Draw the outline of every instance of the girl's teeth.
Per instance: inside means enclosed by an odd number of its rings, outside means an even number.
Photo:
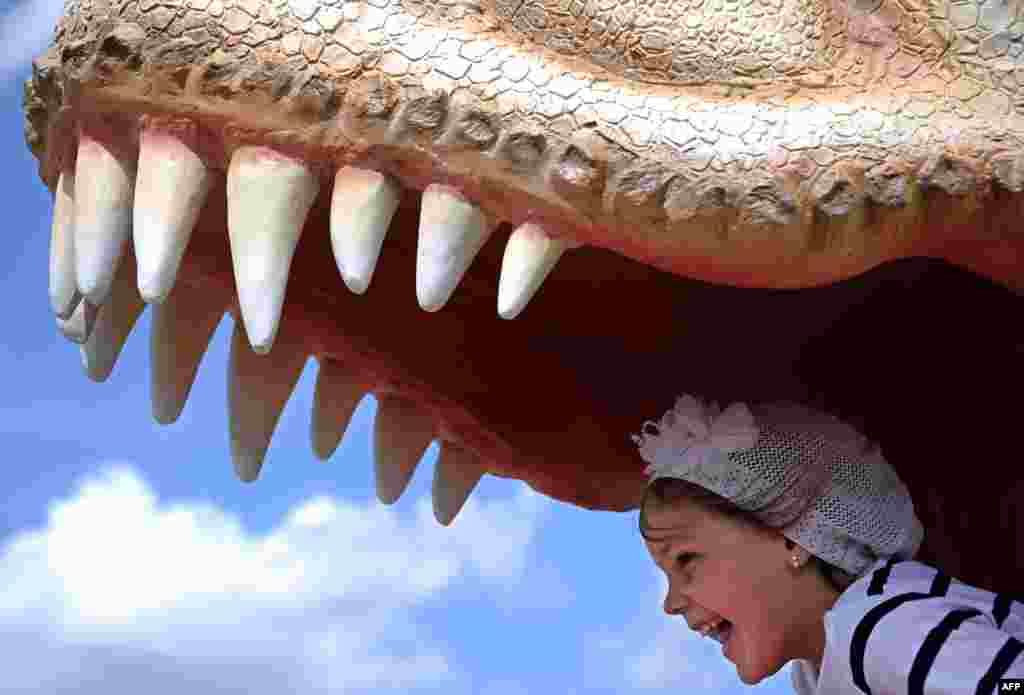
[[[707,637],[711,632],[716,630],[725,620],[720,620],[713,623],[708,623],[701,627],[699,631],[702,635],[702,636]]]

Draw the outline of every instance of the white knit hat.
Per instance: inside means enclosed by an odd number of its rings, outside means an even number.
[[[925,531],[915,514],[909,492],[877,446],[852,427],[831,416],[797,404],[785,403],[755,406],[753,413],[745,404],[735,403],[722,413],[716,404],[706,405],[696,397],[683,394],[658,423],[644,422],[641,434],[632,436],[642,458],[649,463],[645,470],[651,481],[665,476],[690,481],[728,499],[819,558],[859,578],[880,558],[911,559],[918,552]]]

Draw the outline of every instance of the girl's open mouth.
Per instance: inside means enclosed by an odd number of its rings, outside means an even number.
[[[727,648],[729,640],[732,634],[733,624],[726,620],[721,623],[715,630],[710,633],[711,637],[723,646],[723,653]]]

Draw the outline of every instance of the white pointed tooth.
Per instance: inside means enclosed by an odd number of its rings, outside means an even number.
[[[173,287],[181,260],[211,186],[212,178],[205,164],[196,153],[195,136],[190,133],[171,133],[159,130],[145,130],[141,135],[138,168],[134,200],[133,239],[138,268],[138,286],[144,301],[157,303],[164,300]]]
[[[363,294],[370,283],[389,224],[400,202],[401,188],[392,177],[375,171],[352,167],[343,167],[337,171],[332,195],[330,228],[333,251],[342,278],[350,290],[357,294]]]
[[[77,284],[74,249],[74,194],[75,182],[74,171],[70,168],[61,173],[56,188],[51,236],[49,268],[49,295],[53,312],[61,319],[70,319],[81,296],[77,289]]]
[[[151,396],[153,417],[160,425],[176,422],[182,411],[195,378],[200,362],[226,309],[221,303],[211,303],[207,291],[179,282],[163,303],[153,305],[153,314],[150,350],[151,358]]]
[[[237,150],[231,158],[227,179],[227,215],[230,244],[240,308],[246,331],[254,351],[264,354],[270,351],[277,332],[291,263],[305,219],[319,191],[319,180],[304,164],[263,147],[247,146]]]
[[[136,270],[133,258],[129,255],[122,262],[114,279],[106,303],[100,307],[93,331],[87,341],[80,347],[83,367],[88,377],[97,382],[104,382],[109,376],[124,344],[134,325],[144,309],[145,305],[138,293],[135,278]],[[89,302],[87,298],[82,303]]]
[[[450,441],[442,441],[439,458],[435,468],[432,489],[434,515],[438,522],[445,526],[450,525],[485,472],[483,466],[475,454]]]
[[[361,384],[351,370],[335,360],[321,359],[315,390],[315,396],[312,415],[311,434],[312,444],[315,455],[322,460],[327,460],[334,453],[344,434],[353,413],[366,392]]]
[[[374,423],[374,455],[377,497],[382,503],[390,505],[397,501],[407,486],[418,463],[434,436],[434,419],[410,400],[391,395],[384,395],[379,398]]]
[[[78,344],[84,344],[88,339],[93,331],[98,311],[96,307],[76,293],[76,306],[70,317],[66,319],[56,318],[58,329],[69,340]]]
[[[526,223],[517,228],[510,237],[505,249],[499,281],[498,298],[498,315],[505,319],[512,319],[519,315],[533,297],[564,252],[570,245],[569,240],[552,238],[546,234],[541,226],[534,223]]]
[[[432,183],[422,194],[421,213],[417,251],[416,288],[419,305],[426,311],[437,311],[445,305],[471,263],[494,229],[494,225],[486,219],[481,210],[450,188]]]
[[[75,176],[74,203],[74,251],[78,290],[95,306],[102,306],[111,290],[111,286],[130,234],[136,162],[86,135],[81,135],[79,142]]]
[[[244,482],[252,482],[258,477],[277,422],[302,372],[307,356],[303,347],[297,341],[282,341],[271,354],[261,355],[251,350],[243,322],[236,321],[231,345],[228,387],[228,406],[230,426],[230,443],[236,475]]]

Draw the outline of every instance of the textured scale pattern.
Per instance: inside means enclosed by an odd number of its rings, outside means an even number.
[[[562,12],[558,2],[497,2],[497,11],[503,26],[557,52],[585,56],[595,63],[636,80],[676,80],[681,82],[726,81],[739,77],[754,77],[768,80],[828,69],[842,47],[843,19],[815,0],[688,0],[669,2],[575,0]]]

